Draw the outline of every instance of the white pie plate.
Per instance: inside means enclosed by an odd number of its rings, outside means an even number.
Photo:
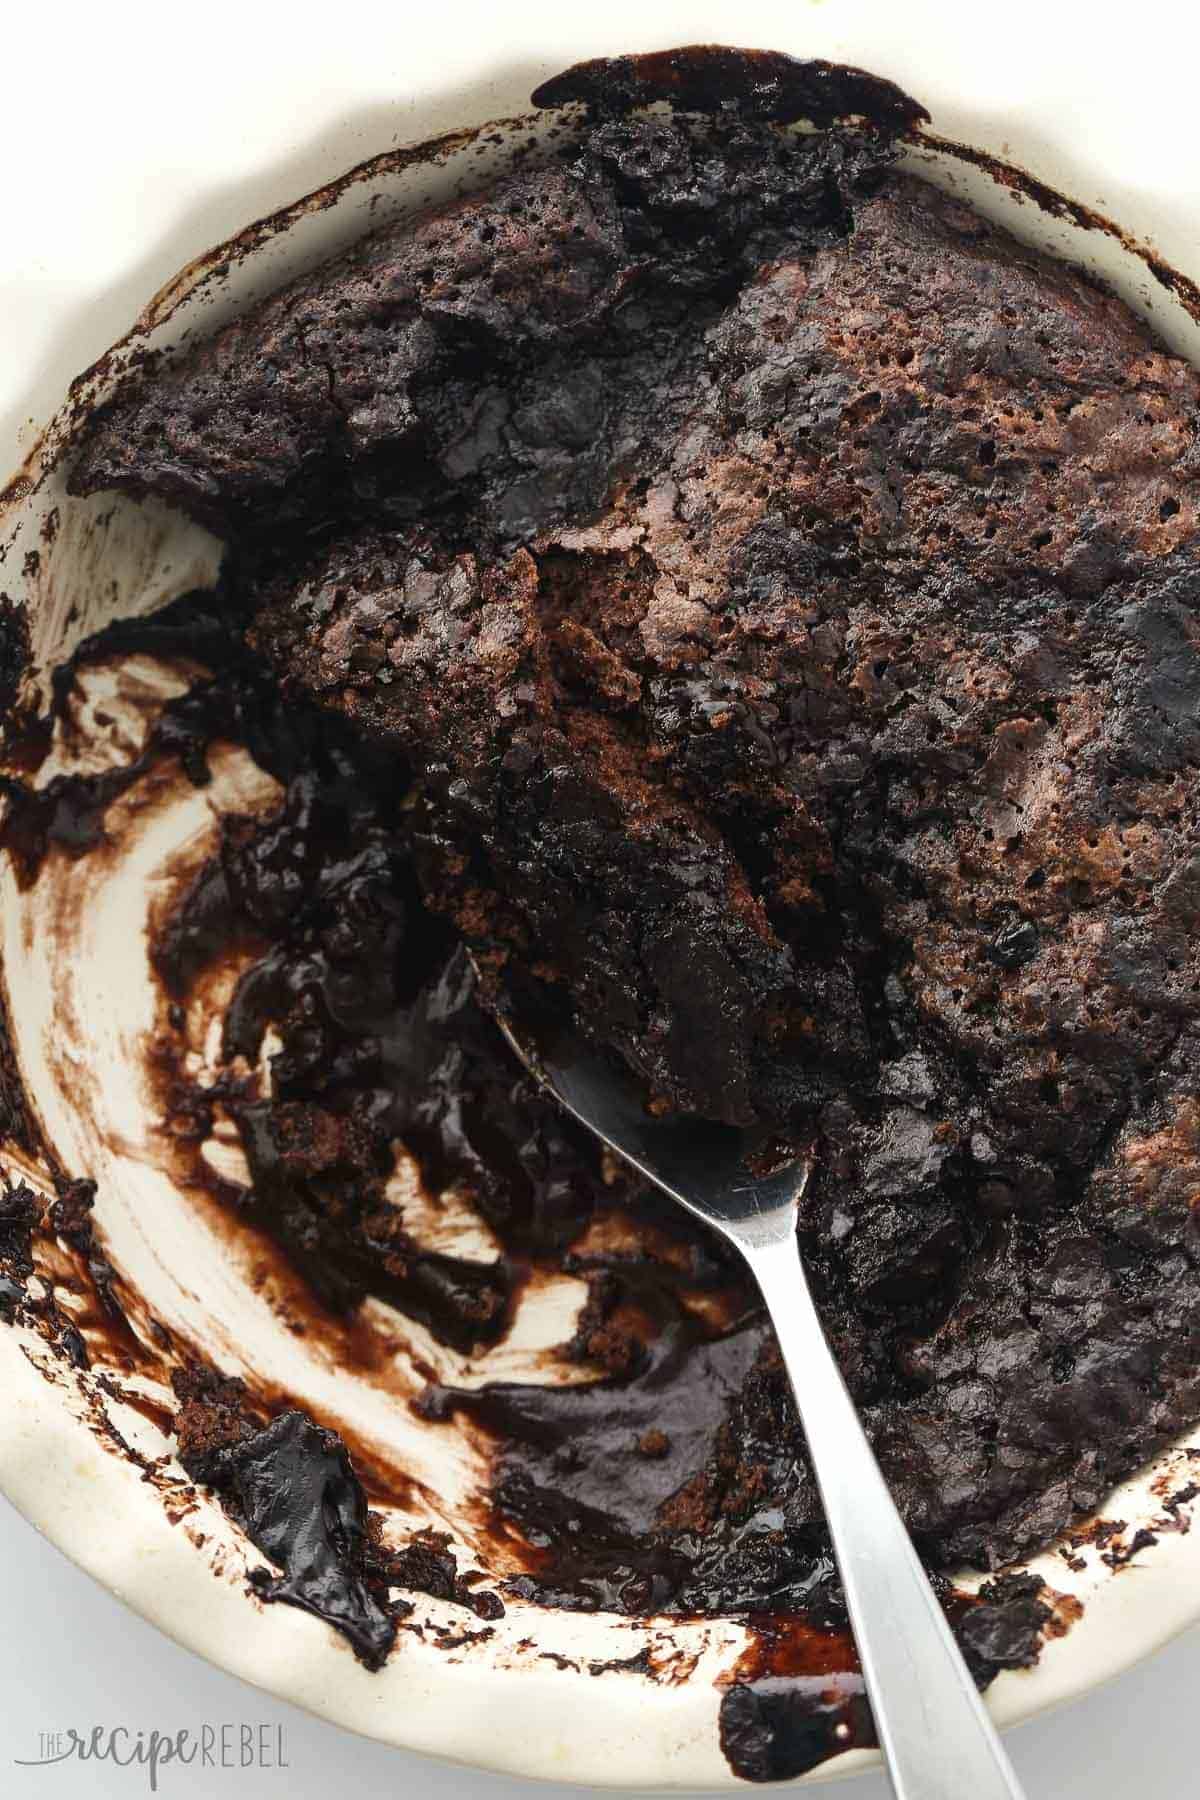
[[[109,1403],[26,1330],[0,1328],[0,1489],[64,1551],[163,1630],[226,1669],[342,1725],[408,1748],[523,1775],[643,1789],[736,1787],[717,1740],[718,1680],[747,1640],[737,1623],[669,1626],[512,1608],[493,1638],[453,1650],[408,1636],[380,1673],[365,1672],[335,1633],[307,1615],[249,1597],[244,1571],[262,1561],[209,1502],[174,1524],[170,1464],[150,1483],[97,1427],[104,1407],[148,1456],[168,1455],[170,1443],[133,1411]],[[153,1002],[145,962],[145,916],[167,876],[204,852],[214,789],[121,821],[122,856],[95,893],[88,865],[55,858],[27,895],[0,868],[0,949],[21,1069],[45,1133],[68,1169],[100,1178],[97,1216],[115,1263],[149,1308],[231,1370],[267,1371],[329,1419],[401,1456],[439,1498],[441,1517],[468,1543],[471,1447],[416,1424],[405,1404],[411,1385],[401,1350],[390,1383],[361,1380],[291,1334],[213,1219],[174,1187],[157,1154],[142,1057]],[[196,259],[148,303],[131,340],[84,377],[31,453],[0,514],[4,587],[29,605],[36,661],[49,665],[108,615],[146,611],[211,575],[217,548],[203,533],[157,507],[69,499],[54,459],[78,412],[106,391],[130,349],[158,348],[205,329],[378,221],[478,175],[503,150],[469,129],[414,160],[393,151],[309,197],[214,252],[196,242]],[[999,154],[1088,203],[1119,191],[1090,89],[1075,92],[1069,114],[999,48],[989,76],[962,36],[937,32],[928,7],[912,10],[920,73],[897,52],[881,6],[867,5],[832,33],[819,12],[797,22],[766,6],[741,8],[736,38],[802,54],[829,52],[905,81],[931,109],[934,129]],[[1013,1723],[1113,1676],[1200,1616],[1200,1537],[1186,1534],[1186,1509],[1164,1521],[1163,1496],[1182,1486],[1197,1433],[1107,1502],[1105,1516],[1156,1529],[1158,1543],[1116,1572],[1091,1548],[1076,1569],[1052,1551],[1032,1565],[1083,1603],[1082,1617],[1026,1672],[1001,1676],[989,1696],[998,1719]],[[910,153],[914,168],[960,192],[1024,237],[1099,270],[1181,352],[1200,359],[1200,326],[1128,241],[1048,214],[1009,186],[932,143]],[[1198,208],[1189,161],[1145,94],[1132,94],[1149,147],[1142,189],[1126,188],[1119,221],[1128,233],[1156,238],[1182,273],[1200,280],[1200,251],[1179,224]],[[561,1338],[575,1297],[566,1287],[531,1306],[501,1372]],[[523,109],[531,81],[529,72],[487,79],[457,103],[466,125]],[[570,52],[579,56],[678,41],[678,20],[652,30],[653,5],[621,34],[578,28]],[[239,757],[218,755],[216,795],[252,806],[266,791]],[[658,1673],[590,1675],[588,1662],[626,1658],[649,1641]],[[416,122],[447,123],[427,58]],[[500,1372],[495,1360],[468,1368],[422,1341],[457,1380]],[[429,1601],[419,1616],[461,1626],[461,1612]],[[870,1759],[852,1752],[818,1774],[845,1773]],[[57,508],[58,531],[47,543],[43,521]]]

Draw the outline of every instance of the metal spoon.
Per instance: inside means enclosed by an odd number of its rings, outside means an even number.
[[[499,1025],[521,1061],[570,1113],[672,1198],[719,1231],[740,1249],[759,1284],[774,1326],[803,1426],[837,1560],[882,1752],[897,1800],[1020,1800],[1021,1789],[876,1462],[820,1323],[805,1274],[797,1237],[797,1210],[811,1170],[801,1159],[756,1176],[747,1161],[760,1146],[745,1133],[702,1121],[651,1117],[632,1078],[581,1041],[523,1042],[510,1019],[499,1017]]]

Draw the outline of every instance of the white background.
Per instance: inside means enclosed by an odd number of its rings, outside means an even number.
[[[1023,109],[1055,118],[1054,147],[1078,197],[1149,223],[1161,248],[1182,258],[1200,220],[1200,180],[1162,200],[1144,133],[1124,116],[1123,83],[1156,91],[1164,130],[1175,128],[1194,164],[1200,27],[1185,0],[1151,0],[1138,6],[1026,0],[983,6],[956,0],[801,0],[684,5],[675,0],[605,0],[582,16],[575,2],[420,5],[209,0],[201,7],[94,0],[86,6],[23,1],[0,35],[0,223],[0,478],[7,475],[74,375],[122,332],[151,293],[195,253],[377,150],[518,105],[536,81],[582,55],[699,41],[747,42],[836,57],[855,36],[855,57],[928,99],[929,45],[951,45],[960,74],[934,113],[940,130],[1002,148],[1007,133],[1021,143]],[[76,1570],[0,1501],[0,1795],[129,1797],[147,1791],[140,1772],[109,1767],[20,1769],[14,1759],[36,1756],[38,1732],[119,1725],[164,1731],[241,1722],[282,1724],[287,1770],[164,1772],[159,1791],[168,1796],[435,1796],[549,1796],[573,1793],[436,1765],[353,1738],[250,1690],[169,1643]],[[1197,1793],[1193,1746],[1200,1680],[1200,1638],[1194,1633],[1060,1715],[1022,1727],[1010,1743],[1031,1800],[1111,1800],[1137,1793],[1172,1800]],[[882,1800],[883,1781],[872,1776],[842,1790],[849,1800]],[[864,12],[872,13],[871,55],[861,49]],[[1084,125],[1077,124],[1080,92],[1093,96]]]

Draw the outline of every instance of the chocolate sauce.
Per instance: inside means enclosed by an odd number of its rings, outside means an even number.
[[[15,705],[20,687],[29,662],[29,632],[26,612],[6,594],[0,593],[0,718],[6,717]]]
[[[847,1630],[820,1630],[805,1618],[756,1616],[750,1622],[754,1637],[724,1683],[719,1716],[720,1745],[733,1771],[744,1780],[762,1782],[794,1779],[832,1757],[851,1749],[873,1747],[878,1742],[852,1635]]]
[[[734,1540],[741,1534],[718,1526],[702,1536],[664,1530],[661,1519],[670,1502],[711,1458],[731,1406],[762,1350],[767,1327],[758,1324],[709,1342],[669,1296],[642,1283],[637,1297],[655,1306],[654,1331],[632,1377],[567,1388],[492,1383],[480,1390],[431,1389],[422,1406],[427,1417],[442,1418],[461,1412],[489,1430],[497,1446],[492,1502],[503,1519],[518,1526],[533,1552],[531,1572],[510,1579],[510,1590],[521,1597],[572,1610],[603,1610],[635,1615],[719,1611],[718,1594],[740,1585],[742,1604],[753,1603],[742,1579],[747,1573]]]
[[[82,808],[101,820],[117,775],[131,785],[158,760],[179,756],[192,779],[204,781],[211,738],[242,742],[281,785],[281,801],[264,819],[227,818],[218,849],[162,923],[153,954],[173,1030],[183,1029],[189,993],[233,949],[251,952],[223,1021],[224,1074],[206,1091],[189,1086],[167,1044],[164,1108],[191,1125],[197,1150],[219,1104],[238,1125],[253,1188],[229,1199],[283,1246],[321,1304],[344,1316],[368,1293],[387,1300],[460,1349],[492,1341],[505,1328],[513,1290],[528,1267],[583,1275],[591,1297],[564,1359],[585,1359],[608,1372],[586,1385],[491,1384],[479,1390],[429,1389],[421,1409],[431,1421],[464,1414],[494,1443],[490,1505],[507,1545],[522,1544],[526,1568],[505,1583],[513,1597],[567,1609],[686,1615],[804,1613],[810,1658],[825,1654],[829,1667],[786,1671],[777,1639],[769,1671],[745,1669],[722,1701],[723,1741],[747,1771],[792,1769],[868,1736],[835,1573],[774,1341],[740,1269],[717,1239],[613,1168],[531,1082],[477,1002],[473,972],[447,923],[424,907],[412,867],[402,768],[352,741],[342,722],[289,698],[243,643],[238,619],[187,602],[150,621],[129,622],[80,647],[73,664],[135,650],[214,670],[165,709],[135,767],[81,781]],[[188,1390],[177,1426],[185,1468],[214,1489],[280,1573],[256,1578],[263,1597],[302,1606],[337,1626],[370,1664],[384,1657],[404,1603],[387,1600],[389,1587],[421,1588],[494,1618],[503,1602],[465,1586],[446,1544],[424,1539],[387,1553],[367,1527],[364,1491],[341,1441],[292,1408],[269,1420],[211,1387]],[[427,1187],[461,1186],[504,1246],[495,1265],[441,1255],[414,1244],[384,1193],[396,1138],[416,1156]],[[82,1256],[93,1258],[89,1183],[65,1186],[52,1210],[53,1229]],[[250,1076],[269,1024],[280,1038],[267,1099]],[[624,1217],[622,1247],[586,1249],[591,1227]],[[1005,1620],[1009,1644],[1037,1645],[1037,1619]],[[829,1304],[834,1270],[815,1246],[813,1276]],[[70,730],[71,670],[57,681],[59,715]]]
[[[277,1576],[258,1570],[251,1579],[262,1598],[299,1607],[325,1620],[345,1635],[368,1668],[380,1668],[395,1642],[397,1607],[385,1604],[367,1585],[365,1577],[366,1513],[364,1496],[341,1440],[296,1410],[274,1419],[269,1426],[217,1454],[205,1476],[252,1541],[284,1572]]]
[[[665,51],[584,61],[545,82],[531,96],[534,105],[545,108],[580,103],[597,116],[618,116],[661,101],[682,112],[707,113],[734,111],[746,118],[781,123],[803,120],[821,128],[856,117],[892,137],[929,121],[927,109],[892,82],[851,66],[816,59],[800,60],[779,52],[714,45],[693,45]]]
[[[411,1611],[409,1604],[391,1597],[375,1562],[376,1539],[361,1486],[342,1440],[292,1407],[266,1422],[241,1381],[224,1377],[204,1364],[186,1363],[172,1376],[179,1407],[175,1421],[179,1460],[188,1473],[217,1493],[233,1519],[282,1573],[253,1570],[250,1582],[263,1600],[297,1606],[322,1618],[345,1636],[368,1668],[380,1668],[395,1640],[397,1621]]]
[[[253,1098],[234,1077],[207,1095],[176,1089],[174,1105],[204,1109],[216,1094],[238,1126],[253,1180],[245,1214],[281,1240],[325,1303],[344,1313],[370,1292],[426,1324],[441,1340],[463,1350],[497,1340],[506,1327],[524,1255],[574,1236],[602,1185],[597,1151],[518,1068],[493,1023],[475,1004],[475,972],[446,925],[421,905],[400,820],[403,787],[395,768],[348,762],[328,721],[314,714],[310,761],[290,775],[280,810],[260,827],[236,820],[225,830],[219,853],[197,878],[158,946],[157,962],[170,995],[181,1000],[198,973],[232,944],[257,941],[269,945],[242,975],[224,1021],[224,1056],[256,1063],[268,1023],[285,1041],[271,1061],[272,1099]],[[417,1248],[384,1193],[397,1138],[416,1156],[430,1192],[465,1183],[486,1221],[503,1234],[510,1255],[492,1264]]]
[[[817,1628],[811,1617],[759,1616],[750,1619],[754,1639],[728,1676],[720,1708],[720,1744],[735,1773],[750,1781],[793,1780],[833,1756],[851,1749],[875,1747],[878,1741],[853,1638],[847,1629]],[[970,1670],[981,1690],[1001,1672],[1033,1665],[1053,1619],[1046,1583],[1038,1576],[1017,1573],[986,1583],[972,1596],[939,1584],[941,1596]]]
[[[1051,1620],[1052,1610],[1047,1601],[1048,1589],[1042,1578],[1027,1574],[1009,1574],[983,1584],[974,1596],[958,1594],[947,1597],[947,1608],[968,1665],[978,1685],[983,1689],[1002,1671],[1029,1667],[1036,1659],[1042,1636]]]
[[[255,724],[264,706],[272,711],[267,691],[258,691],[252,679],[222,683],[225,660],[238,658],[238,640],[220,614],[220,595],[187,594],[148,619],[115,621],[89,638],[53,673],[51,721],[64,721],[70,733],[69,703],[80,667],[138,649],[161,656],[204,660],[214,676],[166,703],[150,731],[142,752],[129,762],[89,775],[59,774],[39,788],[11,774],[0,774],[0,791],[8,802],[0,833],[0,847],[9,852],[21,886],[29,887],[52,846],[75,859],[95,850],[105,841],[105,817],[114,803],[163,758],[177,757],[191,782],[201,787],[211,779],[203,751],[217,737],[249,738],[264,753]],[[10,727],[5,754],[36,769],[51,744],[45,721],[34,718],[15,721]]]

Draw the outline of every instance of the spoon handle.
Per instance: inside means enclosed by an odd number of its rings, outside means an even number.
[[[770,1311],[804,1430],[836,1556],[882,1752],[898,1800],[1021,1800],[1021,1789],[884,1480],[817,1315],[793,1231],[784,1238],[744,1248]]]

